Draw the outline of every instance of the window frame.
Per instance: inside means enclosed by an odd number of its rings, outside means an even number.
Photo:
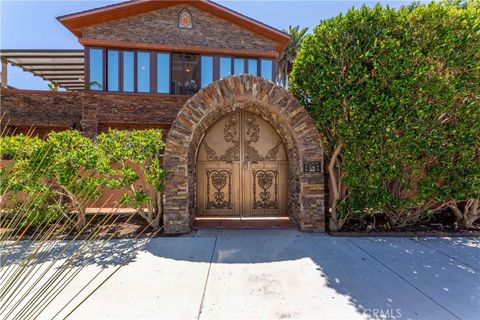
[[[200,90],[203,88],[207,87],[209,85],[213,82],[215,81],[215,55],[208,55],[200,54],[199,64],[200,82]],[[203,85],[202,80],[203,82],[202,75],[203,70],[202,61],[202,57],[207,57],[212,59],[212,81],[209,83],[204,87],[201,85]]]
[[[216,80],[223,79],[221,76],[221,60],[222,58],[229,59],[230,61],[230,74],[226,77],[232,76],[234,71],[233,60],[233,56],[227,55],[218,55],[219,59],[218,58],[219,72],[219,78]],[[225,76],[224,78],[226,78]]]
[[[145,94],[152,93],[152,80],[151,82],[152,76],[152,51],[146,50],[136,50],[136,62],[135,67],[136,83],[135,81],[136,87],[136,93]],[[138,89],[138,80],[139,82],[138,75],[138,53],[146,53],[148,54],[148,58],[149,68],[147,78],[149,83],[148,84],[148,91],[144,91],[140,92]]]
[[[123,62],[123,53],[121,49],[115,48],[105,48],[105,57],[106,59],[104,65],[105,65],[105,69],[103,71],[105,75],[105,92],[120,93],[123,86],[123,83],[120,82],[121,76],[121,72],[123,75],[123,70],[121,70],[124,66],[120,64],[122,59]],[[118,90],[109,90],[109,85],[108,74],[109,70],[108,61],[108,53],[111,51],[116,51],[118,55],[118,61],[117,65],[118,71],[118,80],[117,87],[118,85]]]
[[[137,93],[136,88],[136,53],[134,49],[123,49],[122,48],[120,57],[121,63],[120,79],[121,79],[120,87],[121,89],[120,93],[124,93],[129,94]],[[133,91],[124,91],[124,54],[126,53],[132,53],[133,57],[133,62],[132,60],[133,68],[133,77],[132,81],[133,87]]]
[[[274,82],[275,78],[274,75],[275,61],[272,59],[263,58],[259,58],[258,61],[260,62],[256,65],[260,67],[260,69],[259,76],[264,79],[269,81]],[[265,78],[262,71],[262,61],[270,61],[271,63],[271,78],[269,79]]]
[[[277,63],[276,59],[261,57],[244,56],[217,54],[206,54],[190,52],[161,51],[156,50],[110,47],[87,46],[85,49],[85,60],[84,64],[85,72],[85,91],[113,93],[118,94],[145,94],[168,95],[185,95],[172,93],[172,54],[177,53],[182,55],[189,54],[198,55],[199,77],[199,90],[203,88],[202,85],[202,57],[212,57],[212,82],[216,81],[220,79],[220,62],[222,58],[230,60],[230,76],[235,75],[235,59],[244,59],[244,73],[251,75],[249,65],[249,60],[255,60],[257,64],[256,76],[266,79],[262,73],[262,60],[271,61],[272,65],[272,72],[270,81],[275,82]],[[102,88],[99,90],[91,90],[89,85],[90,81],[90,49],[100,49],[102,52]],[[149,53],[149,74],[150,90],[147,92],[138,92],[138,53],[140,52]],[[108,71],[107,58],[109,50],[118,52],[118,87],[119,91],[108,91]],[[162,92],[158,92],[158,53],[168,54],[169,63],[168,82],[168,93]],[[133,92],[128,92],[124,91],[124,53],[133,52]]]
[[[86,52],[85,56],[84,67],[85,91],[100,92],[105,92],[106,90],[106,52],[107,48],[103,47],[88,46],[90,47],[86,47]],[[90,78],[91,80],[90,71],[90,60],[91,62],[90,51],[93,49],[101,50],[102,62],[101,76],[102,80],[101,88],[98,90],[92,90],[90,84]]]
[[[172,52],[164,51],[152,51],[154,57],[155,63],[155,68],[156,69],[152,70],[153,74],[152,76],[155,80],[155,85],[153,88],[153,93],[157,94],[166,95],[171,95],[172,69]],[[158,54],[167,54],[168,56],[168,69],[169,67],[168,74],[168,92],[158,92]]]

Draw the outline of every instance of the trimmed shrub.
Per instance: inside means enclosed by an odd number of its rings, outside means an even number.
[[[333,199],[330,215],[330,230],[339,230],[350,218],[379,213],[385,214],[391,227],[402,227],[430,217],[434,212],[450,207],[459,209],[455,216],[461,225],[470,226],[476,213],[470,212],[475,208],[478,213],[480,153],[480,107],[479,102],[480,86],[480,12],[478,4],[470,1],[460,6],[433,2],[429,4],[404,7],[398,10],[378,5],[373,8],[362,6],[359,10],[351,9],[347,14],[323,21],[303,42],[293,68],[290,90],[306,106],[324,137],[325,149],[331,160],[328,166],[330,194]]]
[[[100,197],[105,188],[114,189],[128,188],[119,206],[133,206],[138,212],[153,228],[160,228],[162,211],[163,171],[160,165],[159,157],[164,145],[160,130],[130,131],[114,131],[99,135],[97,144],[76,131],[51,132],[45,141],[35,137],[20,135],[0,138],[1,155],[3,159],[9,159],[0,166],[1,187],[0,187],[2,211],[11,215],[14,219],[22,221],[21,226],[48,224],[56,222],[63,217],[80,231],[86,226],[86,213],[87,205]],[[139,177],[133,167],[140,168],[143,184],[138,186]]]
[[[162,131],[151,129],[149,130],[140,130],[126,131],[114,130],[99,135],[97,141],[98,146],[103,152],[108,159],[111,167],[118,163],[121,167],[115,170],[115,175],[120,178],[120,183],[118,187],[127,187],[129,192],[125,193],[121,202],[122,205],[133,207],[137,209],[137,213],[147,221],[149,225],[155,229],[159,229],[161,225],[163,212],[162,199],[164,173],[160,163],[160,155],[164,147],[164,143],[162,139]],[[132,166],[132,164],[136,165],[139,169],[137,173]],[[137,185],[141,175],[143,184]]]

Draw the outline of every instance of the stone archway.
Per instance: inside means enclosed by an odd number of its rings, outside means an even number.
[[[324,194],[323,155],[320,136],[313,121],[305,110],[291,94],[267,80],[247,75],[238,75],[215,81],[188,100],[179,112],[168,135],[164,157],[164,168],[166,172],[164,217],[165,233],[170,234],[188,233],[196,213],[196,162],[198,147],[209,127],[225,115],[240,109],[258,115],[272,125],[282,139],[287,153],[289,166],[288,171],[289,194],[288,213],[297,223],[301,231],[324,231]]]

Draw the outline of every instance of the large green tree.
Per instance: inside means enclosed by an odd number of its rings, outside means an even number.
[[[480,62],[480,12],[477,3],[468,2],[461,5],[434,2],[395,9],[378,5],[373,8],[363,7],[324,21],[304,40],[294,65],[290,89],[305,105],[315,120],[324,138],[326,152],[330,158],[328,167],[331,201],[330,229],[339,229],[350,217],[377,212],[384,213],[392,227],[404,226],[427,217],[431,214],[446,207],[455,207],[462,213],[457,213],[458,222],[468,227],[474,219],[465,217],[479,215],[471,212],[480,198],[478,185],[480,160],[479,141],[480,133],[479,78]]]

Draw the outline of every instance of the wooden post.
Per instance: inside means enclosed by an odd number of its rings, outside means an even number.
[[[8,88],[8,61],[6,58],[2,58],[1,61],[1,84],[2,88]]]

